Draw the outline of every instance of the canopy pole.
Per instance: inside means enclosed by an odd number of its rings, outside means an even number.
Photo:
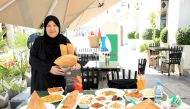
[[[9,6],[14,2],[17,0],[12,0],[6,3],[6,4],[1,7],[0,8],[0,13],[2,11]]]
[[[58,2],[58,0],[53,0],[53,2],[50,8],[49,9],[48,14],[46,15],[51,15],[56,6]]]

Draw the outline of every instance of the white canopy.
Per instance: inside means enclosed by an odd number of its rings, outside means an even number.
[[[95,10],[101,5],[101,4],[99,0],[0,0],[0,22],[11,24],[18,25],[35,28],[39,28],[43,22],[44,18],[48,15],[54,15],[58,17],[61,23],[62,27],[62,28],[66,28],[79,16],[85,11],[85,13],[89,10],[90,6],[97,7],[97,8],[91,9],[95,11],[90,11],[91,14],[93,14],[93,15],[87,14],[92,17],[86,17],[88,20],[98,14],[99,11]],[[104,10],[107,9],[108,7],[106,9],[107,4],[108,3],[114,1],[120,1],[118,0],[102,0],[107,2],[99,8]],[[84,19],[84,23],[86,21],[88,21]],[[117,2],[112,2],[115,3]],[[105,9],[104,7],[105,4]]]

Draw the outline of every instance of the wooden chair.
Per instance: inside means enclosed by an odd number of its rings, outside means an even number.
[[[146,62],[148,61],[144,58],[140,59],[138,59],[138,74],[145,74]]]
[[[80,71],[82,71],[82,76],[83,90],[98,89],[99,79],[99,70],[95,68],[90,68],[86,67],[88,68],[84,68]]]
[[[150,58],[149,67],[152,66],[154,67],[155,70],[157,65],[158,65],[158,61],[157,57],[159,56],[159,51],[157,50],[150,50]],[[150,46],[148,47],[154,47],[152,48],[156,47],[154,48],[159,47],[159,45],[154,43],[152,43],[148,45]]]
[[[169,59],[162,61],[161,70],[162,74],[163,72],[163,64],[168,64],[168,76],[170,76],[170,65],[174,65],[177,64],[179,69],[180,69],[180,77],[181,75],[181,68],[179,67],[181,63],[181,59],[183,48],[181,47],[175,46],[177,47],[171,47],[169,51]]]
[[[119,72],[120,71],[111,71],[108,75],[107,73],[108,87],[111,88],[126,89],[133,89],[137,88],[137,71],[134,72],[134,78],[131,78],[131,70],[128,70],[128,76],[127,73],[126,74],[125,69],[122,69],[122,72],[120,72],[122,77],[120,77]]]

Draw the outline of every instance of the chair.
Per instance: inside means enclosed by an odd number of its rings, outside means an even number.
[[[136,89],[137,87],[137,71],[135,71],[134,76],[134,78],[131,78],[131,70],[128,70],[128,75],[126,74],[125,69],[122,69],[121,76],[123,77],[120,77],[119,72],[120,71],[111,71],[111,72],[107,74],[108,86],[110,88],[126,89]]]
[[[83,68],[82,71],[82,76],[83,90],[98,89],[99,79],[99,69],[94,68],[90,68],[86,67],[88,68]]]
[[[162,74],[163,72],[163,64],[168,64],[168,76],[170,76],[170,65],[174,65],[177,64],[180,70],[180,77],[181,75],[181,68],[179,67],[181,63],[181,59],[183,48],[181,47],[175,46],[177,47],[171,47],[169,50],[169,59],[167,60],[162,61],[161,70]]]
[[[142,59],[138,59],[138,74],[145,74],[146,62],[148,61],[144,58]]]
[[[151,50],[150,48],[150,59],[149,68],[151,66],[155,67],[153,68],[156,69],[156,67],[158,64],[158,60],[157,59],[159,55],[159,50],[154,49],[156,50]],[[149,47],[155,48],[159,47],[159,45],[155,43],[151,43],[150,45],[149,43]]]
[[[80,58],[79,63],[80,63],[82,67],[86,65],[88,61],[88,55],[86,54],[80,54],[79,57]]]

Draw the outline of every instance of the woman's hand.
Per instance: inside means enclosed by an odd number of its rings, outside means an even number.
[[[77,63],[72,67],[71,68],[71,69],[76,70],[80,69],[81,67],[82,66],[78,63]]]
[[[51,73],[54,75],[59,75],[64,76],[65,73],[64,73],[60,67],[56,66],[52,66],[50,70],[50,74]]]

